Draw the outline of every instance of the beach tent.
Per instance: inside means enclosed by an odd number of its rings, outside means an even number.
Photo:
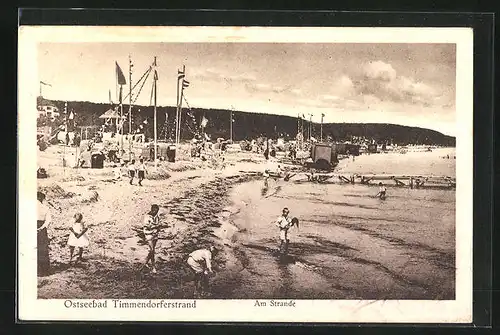
[[[118,124],[120,119],[120,114],[118,110],[116,109],[112,109],[110,108],[104,113],[100,116],[99,115],[99,119],[103,119],[105,125],[110,126],[114,124],[115,126],[115,130],[119,129],[118,128]],[[121,119],[126,121],[126,117],[122,115]]]
[[[118,110],[114,109],[108,109],[107,111],[100,116],[98,117],[101,119],[120,119],[120,116]],[[122,118],[125,119],[124,115]]]

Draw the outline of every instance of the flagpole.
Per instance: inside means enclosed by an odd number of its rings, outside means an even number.
[[[320,133],[320,140],[322,143],[323,139],[323,121],[324,115],[322,112],[321,116],[321,120]]]
[[[155,69],[154,78],[154,152],[155,158],[154,156],[155,171],[157,168],[157,72],[156,68],[157,64],[156,59],[156,55],[154,58],[154,65]]]
[[[178,137],[178,142],[180,145],[181,137],[181,133],[182,115],[182,106],[183,92],[183,88],[181,85],[181,92],[179,106],[179,121],[178,128],[179,126]]]
[[[128,134],[129,140],[129,160],[131,160],[132,152],[131,130],[131,123],[132,103],[132,64],[131,57],[129,54],[129,113],[129,136]]]
[[[180,84],[180,78],[178,73],[177,81],[177,85],[176,108],[175,127],[175,140],[176,146],[178,143],[178,133],[179,115],[179,101],[180,91],[180,87],[179,82]]]
[[[118,73],[115,67],[115,96],[117,102],[119,98],[118,95]],[[117,130],[118,132],[118,129]]]
[[[308,114],[310,115],[309,128],[309,139],[311,142],[312,136],[312,114]]]
[[[230,113],[230,141],[232,145],[233,139],[233,110],[231,110]]]
[[[122,153],[123,147],[123,126],[124,125],[123,118],[123,111],[122,92],[122,86],[124,85],[120,85],[120,136],[120,149]]]
[[[182,78],[182,82],[180,90],[179,109],[179,113],[178,132],[178,144],[180,144],[181,138],[181,132],[182,126],[181,128],[182,122],[182,103],[184,86],[185,70],[185,65],[183,65],[183,72],[182,70],[184,77]]]

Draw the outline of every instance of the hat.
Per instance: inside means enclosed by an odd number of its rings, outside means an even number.
[[[45,195],[43,192],[38,191],[37,194],[37,200],[41,201],[45,199],[46,196]]]
[[[159,206],[157,204],[153,204],[151,207],[151,208],[148,214],[153,215],[157,213],[158,213],[159,209]]]

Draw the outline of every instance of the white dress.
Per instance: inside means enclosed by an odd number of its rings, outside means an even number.
[[[67,244],[70,246],[79,247],[85,247],[89,245],[89,240],[86,233],[81,236],[79,237],[81,238],[77,238],[74,233],[70,231],[70,233]],[[85,227],[83,223],[84,222],[77,223],[79,222],[75,222],[72,227],[74,231],[78,234],[82,232]]]

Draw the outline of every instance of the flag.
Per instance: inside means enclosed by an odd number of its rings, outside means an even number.
[[[323,113],[320,115],[323,117],[326,115]]]
[[[48,86],[51,86],[51,84],[46,83],[42,81],[40,81],[40,85],[41,84]]]
[[[122,85],[120,85],[119,98],[119,102],[121,106],[122,103]]]
[[[109,90],[109,100],[110,104],[114,103],[112,101],[111,93],[111,90]]]
[[[188,81],[184,80],[183,79],[182,87],[185,88],[189,87],[190,83]]]
[[[208,123],[208,119],[207,119],[204,117],[203,116],[201,123],[201,127],[206,127],[207,123]]]
[[[156,69],[154,71],[154,80],[158,80],[158,73]]]
[[[119,85],[126,85],[126,80],[122,71],[120,67],[116,61],[115,62],[116,66],[116,70],[118,82]]]

